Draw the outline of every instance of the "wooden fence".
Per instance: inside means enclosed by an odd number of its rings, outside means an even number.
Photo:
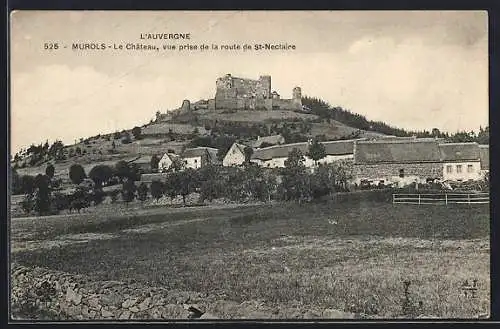
[[[392,203],[395,204],[445,204],[443,205],[452,204],[487,204],[490,202],[489,193],[445,193],[441,194],[393,194]]]

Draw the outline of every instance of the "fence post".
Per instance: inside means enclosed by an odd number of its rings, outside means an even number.
[[[470,194],[466,194],[468,195],[468,203],[470,206]]]
[[[395,194],[393,194],[392,197],[392,202],[394,205],[395,201]]]
[[[419,206],[421,203],[421,196],[419,193],[418,196]]]
[[[445,193],[445,203],[447,206],[448,202],[447,193]]]

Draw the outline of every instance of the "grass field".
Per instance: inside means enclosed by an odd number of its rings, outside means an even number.
[[[330,308],[390,318],[403,315],[403,280],[410,280],[410,296],[414,303],[423,302],[416,314],[450,318],[467,318],[489,312],[489,208],[484,206],[429,206],[395,205],[388,203],[361,202],[336,204],[283,204],[244,206],[237,208],[208,208],[176,209],[158,208],[130,210],[127,215],[100,216],[96,213],[68,217],[60,216],[44,219],[15,219],[11,221],[12,260],[25,265],[35,265],[67,272],[87,275],[93,280],[135,281],[146,285],[206,293],[220,300],[243,301],[262,301],[286,314],[285,309],[309,310]],[[89,238],[86,243],[69,243],[57,248],[49,248],[49,242],[84,233],[90,236],[100,234],[100,238]],[[463,282],[477,278],[481,288],[476,299],[465,299],[460,287]]]

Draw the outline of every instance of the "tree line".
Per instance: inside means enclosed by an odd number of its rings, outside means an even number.
[[[199,192],[201,202],[223,198],[234,202],[285,200],[309,201],[333,192],[346,190],[350,175],[347,163],[321,165],[317,162],[325,156],[324,146],[316,140],[311,144],[307,153],[316,163],[316,169],[313,173],[305,167],[305,155],[296,149],[291,151],[284,167],[272,169],[264,168],[250,162],[251,152],[246,152],[245,164],[240,167],[225,167],[214,165],[209,165],[198,169],[184,168],[181,161],[166,173],[164,181],[154,181],[149,185],[143,182],[137,186],[135,182],[140,180],[140,172],[135,165],[120,160],[114,166],[96,165],[86,174],[84,168],[78,164],[73,164],[69,169],[69,178],[76,187],[68,196],[60,191],[60,181],[54,178],[55,170],[52,164],[47,165],[45,173],[33,177],[28,175],[18,176],[16,169],[11,169],[12,194],[25,194],[21,206],[27,214],[47,215],[56,214],[63,210],[79,211],[92,205],[98,206],[108,195],[112,202],[116,202],[119,195],[126,204],[134,200],[145,201],[150,197],[157,200],[164,196],[174,199],[180,195],[185,205],[188,194]],[[105,193],[102,187],[121,184],[121,188]],[[152,157],[151,164],[158,166],[158,157]],[[89,178],[94,184],[82,184]]]
[[[302,97],[302,105],[309,109],[311,113],[318,115],[320,118],[336,120],[349,126],[355,128],[368,131],[372,131],[388,135],[393,135],[399,137],[405,137],[416,136],[417,138],[434,137],[443,138],[450,142],[476,142],[480,144],[489,144],[489,127],[480,127],[479,132],[469,131],[459,131],[453,134],[442,132],[438,129],[434,128],[430,131],[425,130],[421,131],[409,131],[399,128],[393,127],[383,122],[368,120],[365,116],[351,112],[341,107],[334,107],[319,98],[311,97]]]

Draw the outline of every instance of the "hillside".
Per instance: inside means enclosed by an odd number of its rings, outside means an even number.
[[[430,137],[442,137],[454,142],[473,141],[488,143],[489,137],[489,128],[482,129],[477,136],[473,133],[461,132],[451,135],[434,130],[418,132],[395,128],[385,123],[371,121],[362,116],[339,107],[333,107],[319,98],[303,97],[304,111],[276,110],[210,110],[193,106],[189,110],[179,109],[171,111],[167,114],[157,113],[157,119],[140,127],[81,139],[79,143],[65,146],[56,141],[52,146],[44,145],[32,146],[22,154],[15,154],[13,165],[20,175],[34,175],[44,172],[48,163],[54,164],[57,176],[68,181],[68,168],[75,163],[81,164],[87,173],[94,165],[101,164],[111,165],[121,160],[130,161],[142,155],[151,156],[155,154],[160,155],[172,150],[179,155],[185,147],[206,146],[228,148],[228,143],[234,141],[246,144],[250,144],[259,137],[280,134],[284,136],[286,143],[301,142],[313,138],[324,140],[335,140],[362,137],[375,138],[383,135]],[[218,138],[225,138],[222,144],[214,142]]]

